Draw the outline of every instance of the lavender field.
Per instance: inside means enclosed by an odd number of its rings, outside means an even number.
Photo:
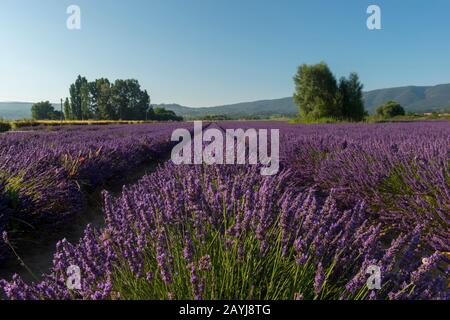
[[[65,225],[84,208],[86,195],[93,187],[102,186],[133,171],[134,167],[152,161],[161,163],[156,170],[125,186],[118,196],[104,190],[102,197],[104,225],[100,227],[87,226],[77,243],[62,239],[56,244],[50,270],[31,282],[17,274],[0,281],[0,293],[7,299],[327,299],[449,299],[448,278],[450,253],[450,122],[430,122],[369,124],[297,125],[281,122],[225,122],[204,124],[222,130],[230,128],[280,128],[280,171],[274,176],[260,176],[258,165],[176,165],[167,159],[173,144],[169,139],[173,130],[180,127],[191,129],[191,123],[175,124],[71,127],[47,131],[0,134],[0,230],[3,235],[0,256],[5,261],[17,258],[12,250],[25,234]],[[380,267],[382,278],[381,289],[368,290],[366,269],[372,265]],[[69,290],[67,268],[77,265],[81,271],[81,287]]]
[[[0,230],[7,231],[12,242],[36,227],[41,225],[50,228],[64,223],[85,207],[86,195],[92,188],[125,175],[133,168],[142,163],[157,159],[171,150],[170,133],[181,125],[170,124],[156,125],[122,126],[99,126],[54,128],[50,131],[29,131],[0,135],[0,205],[2,209],[0,216]],[[8,256],[9,252],[2,241],[0,248],[0,262]]]

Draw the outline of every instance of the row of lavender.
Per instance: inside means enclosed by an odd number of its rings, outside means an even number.
[[[223,128],[242,127],[281,128],[282,170],[277,176],[262,177],[255,166],[176,166],[169,164],[127,189],[116,199],[104,194],[105,227],[100,230],[86,229],[85,235],[75,246],[64,240],[58,243],[53,269],[39,284],[27,285],[18,277],[0,283],[7,296],[14,299],[68,299],[73,298],[96,299],[192,299],[367,299],[448,299],[448,157],[449,123],[379,125],[295,126],[278,123],[228,123],[219,124]],[[68,290],[66,269],[71,265],[77,265],[82,269],[81,290]],[[366,285],[368,266],[379,266],[382,277],[381,290],[369,291]]]
[[[300,187],[317,186],[325,191],[335,190],[340,202],[344,205],[350,206],[363,200],[369,204],[374,217],[397,231],[411,231],[419,224],[423,224],[428,234],[425,240],[436,250],[450,251],[449,233],[450,215],[450,122],[435,122],[380,124],[367,125],[361,124],[299,126],[282,123],[246,123],[246,127],[260,128],[275,127],[281,130],[282,166],[292,170],[292,180]],[[226,122],[220,125],[225,129],[244,124]]]
[[[450,218],[450,122],[445,122],[407,124],[406,123],[393,125],[387,124],[368,126],[336,126],[333,131],[312,136],[298,138],[293,132],[290,138],[296,141],[291,146],[288,166],[292,168],[297,182],[302,185],[310,183],[315,184],[326,190],[335,189],[342,204],[351,205],[359,201],[367,201],[374,220],[382,222],[386,231],[399,232],[412,232],[419,225],[423,226],[423,242],[428,244],[432,249],[450,252],[449,230]]]
[[[114,177],[126,174],[129,169],[152,157],[156,158],[170,150],[170,135],[174,128],[181,124],[152,124],[150,125],[132,125],[69,127],[54,131],[38,131],[4,134],[0,136],[0,230],[8,229],[10,235],[17,238],[30,224],[34,226],[42,224],[58,224],[82,209],[85,202],[83,187],[94,187]],[[0,245],[0,259],[2,256],[2,250]]]

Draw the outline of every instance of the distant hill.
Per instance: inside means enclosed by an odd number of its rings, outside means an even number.
[[[176,104],[162,104],[157,106],[173,111],[177,114],[188,118],[199,117],[207,115],[225,115],[233,118],[251,116],[259,116],[263,117],[291,115],[298,113],[298,109],[294,104],[291,97],[278,99],[254,101],[255,102],[246,102],[234,104],[211,107],[195,108],[183,106]]]
[[[14,119],[31,118],[31,107],[32,103],[24,102],[0,102],[0,118],[11,120]]]
[[[446,110],[450,110],[450,84],[443,84],[434,86],[407,86],[403,87],[382,89],[370,91],[364,93],[364,98],[366,110],[370,113],[374,113],[378,106],[390,100],[398,101],[407,111],[420,113]],[[298,112],[298,108],[294,103],[291,97],[286,98],[248,102],[211,107],[197,108],[189,107],[176,104],[161,104],[157,106],[173,111],[178,115],[182,116],[188,119],[199,118],[208,115],[225,115],[231,118],[259,117],[288,116],[296,115]],[[0,118],[10,119],[31,118],[31,107],[32,103],[18,102],[0,102]],[[56,110],[60,107],[55,105]]]
[[[450,108],[450,84],[440,84],[442,85],[430,86],[411,86],[385,89],[375,90],[364,93],[365,107],[369,112],[373,113],[378,106],[390,100],[394,100],[404,106],[407,111],[420,113],[425,112],[441,111],[446,108]]]
[[[31,107],[33,103],[29,102],[0,102],[0,119],[4,119],[11,120],[20,119],[31,118]],[[59,104],[53,104],[54,108],[57,110],[61,109]]]
[[[388,101],[393,100],[398,102],[405,107],[406,111],[420,113],[448,110],[450,109],[450,84],[443,84],[434,86],[410,86],[375,90],[364,93],[365,108],[371,114],[375,113],[377,107]],[[160,106],[173,111],[187,118],[195,118],[207,115],[226,115],[233,118],[252,116],[270,117],[271,116],[285,116],[296,115],[298,112],[298,108],[294,103],[291,97],[286,98],[248,102],[214,107],[200,108],[194,108],[173,104],[162,104]]]

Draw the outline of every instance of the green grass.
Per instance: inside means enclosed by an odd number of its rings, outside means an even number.
[[[324,117],[318,118],[306,116],[301,116],[303,117],[298,116],[290,121],[290,123],[297,124],[325,124],[342,123],[347,122],[340,119],[335,118],[331,117]]]
[[[187,229],[189,234],[194,231],[193,226],[182,226],[161,226],[161,230],[166,234],[166,246],[171,254],[173,281],[167,285],[161,278],[156,258],[157,251],[154,245],[147,247],[144,268],[145,272],[141,278],[135,276],[125,260],[120,262],[113,273],[113,292],[118,292],[121,299],[143,299],[162,300],[170,298],[177,299],[194,299],[197,293],[201,295],[201,299],[212,300],[218,299],[257,300],[292,300],[296,294],[301,294],[304,299],[338,299],[344,292],[345,282],[326,279],[321,290],[317,295],[314,290],[315,265],[310,261],[300,265],[296,263],[294,249],[282,255],[281,232],[279,227],[274,227],[270,230],[273,242],[269,244],[266,252],[262,256],[260,250],[260,242],[254,233],[248,233],[237,240],[209,227],[205,238],[193,237],[194,254],[192,261],[186,261],[183,252],[185,240],[183,235]],[[199,270],[199,261],[208,255],[211,259],[210,269]],[[198,284],[193,286],[190,279],[193,265]],[[327,277],[332,274],[334,265],[332,263],[324,268]],[[367,293],[363,287],[355,298],[364,298]],[[146,278],[149,271],[153,276],[149,284]],[[155,243],[157,239],[152,239],[151,243]],[[198,289],[197,285],[201,286],[204,290]]]
[[[157,121],[132,120],[61,120],[30,120],[24,119],[22,120],[17,120],[9,122],[10,127],[14,130],[18,130],[25,127],[47,126],[49,127],[65,125],[106,125],[129,124],[137,124],[150,123],[154,123]]]
[[[390,117],[385,117],[378,115],[371,115],[367,117],[366,116],[365,122],[370,123],[375,123],[398,122],[403,122],[424,121],[428,121],[445,120],[449,121],[450,120],[450,116],[442,115],[443,116],[435,115],[413,115],[397,116],[389,118]]]

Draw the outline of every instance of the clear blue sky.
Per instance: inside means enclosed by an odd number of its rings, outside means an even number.
[[[352,71],[358,72],[366,90],[403,85],[430,85],[450,82],[450,1],[446,0],[371,0],[309,1],[293,0],[126,0],[0,0],[0,101],[30,101],[47,100],[56,101],[68,95],[68,87],[79,73],[91,80],[101,77],[115,78],[136,78],[149,91],[153,103],[178,103],[190,106],[208,106],[290,96],[293,90],[292,78],[299,64],[326,61],[338,78]],[[82,30],[72,32],[66,28],[66,9],[71,3],[81,6]],[[378,4],[382,11],[382,31],[369,31],[366,26],[368,4]]]

